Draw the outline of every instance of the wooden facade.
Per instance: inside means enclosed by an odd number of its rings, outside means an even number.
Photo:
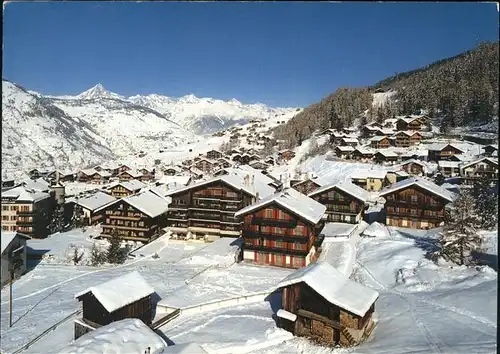
[[[390,147],[390,141],[388,137],[384,136],[385,137],[380,137],[380,139],[374,139],[370,140],[370,147],[377,149]]]
[[[119,235],[126,240],[132,240],[144,242],[148,242],[158,236],[161,229],[166,226],[166,214],[161,214],[155,217],[151,217],[145,213],[128,203],[123,198],[98,211],[103,216],[103,220],[101,237],[111,237],[115,228]]]
[[[398,147],[409,147],[416,144],[420,143],[422,137],[420,133],[416,132],[409,133],[402,131],[401,131],[396,134],[395,135],[395,146]]]
[[[367,151],[363,149],[356,149],[352,152],[351,157],[352,159],[360,161],[365,162],[369,161],[373,159],[374,153],[370,151]]]
[[[211,150],[207,152],[206,155],[208,159],[216,160],[222,158],[223,156],[224,155],[220,152],[216,150]]]
[[[289,268],[300,268],[305,266],[314,261],[316,252],[315,243],[324,223],[321,221],[314,225],[310,222],[288,210],[276,203],[274,203],[253,211],[243,216],[243,230],[242,235],[244,239],[244,249],[243,256],[244,260],[260,264],[264,264]]]
[[[497,155],[498,153],[498,147],[493,145],[490,145],[483,147],[484,152],[483,155],[486,156],[490,156]]]
[[[326,220],[332,222],[341,222],[355,224],[360,222],[364,217],[364,212],[366,204],[365,201],[359,199],[335,186],[324,190],[317,194],[310,195],[311,198],[322,204],[327,208],[325,213],[327,216]]]
[[[450,144],[447,144],[447,145],[440,149],[436,149],[429,148],[428,153],[428,160],[431,161],[448,160],[450,157],[464,153],[459,149]]]
[[[394,163],[398,161],[399,157],[396,155],[390,154],[386,154],[379,151],[374,154],[374,159],[373,157],[374,162],[379,164],[386,163]]]
[[[361,342],[370,335],[374,327],[373,315],[375,308],[374,303],[369,309],[364,316],[357,315],[341,307],[331,303],[304,282],[300,282],[287,286],[282,289],[282,309],[296,315],[296,320],[292,322],[284,318],[280,318],[280,327],[290,331],[297,336],[307,337],[323,345],[340,345],[346,347],[355,346]]]
[[[200,160],[195,162],[192,166],[196,168],[205,173],[207,173],[211,171],[215,168],[215,163],[206,159],[200,159]]]
[[[389,226],[405,227],[419,229],[426,229],[438,227],[444,222],[445,214],[445,207],[448,201],[441,197],[432,193],[427,190],[416,185],[411,185],[406,188],[401,189],[384,196],[386,202],[384,207],[386,214],[386,224]]]
[[[235,212],[253,203],[255,199],[255,197],[226,183],[220,179],[203,185],[194,185],[187,189],[183,189],[179,192],[174,191],[173,194],[168,195],[173,199],[169,206],[167,224],[171,229],[174,234],[181,238],[185,238],[189,234],[196,238],[198,236],[202,237],[206,235],[213,236],[225,236],[236,237],[240,235],[241,229],[241,222],[233,216]]]
[[[402,169],[409,174],[415,176],[423,176],[425,173],[424,166],[421,164],[414,161],[408,161],[410,162],[406,162],[401,165]]]
[[[492,185],[498,184],[498,161],[490,158],[484,158],[477,161],[464,165],[460,169],[460,174],[464,183],[467,184],[473,184],[478,180],[485,177],[490,180]]]
[[[291,160],[294,156],[295,158],[295,152],[291,150],[286,150],[279,152],[278,155],[282,160],[287,161]]]
[[[426,120],[425,117],[414,117],[416,118],[404,117],[406,118],[401,118],[396,121],[396,128],[398,131],[413,130],[418,131],[423,130],[424,125],[426,124]]]
[[[121,184],[119,184],[109,188],[108,190],[111,195],[116,198],[121,198],[136,194],[137,193],[141,190],[141,187],[137,188],[129,188]]]
[[[108,312],[105,308],[93,294],[92,292],[88,292],[76,298],[82,302],[83,312],[83,319],[94,323],[98,325],[103,326],[113,322],[122,320],[128,318],[137,318],[144,322],[147,325],[151,325],[153,316],[152,297],[149,295],[122,307],[112,312]]]

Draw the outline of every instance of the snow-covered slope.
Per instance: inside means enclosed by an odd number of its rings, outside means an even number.
[[[152,149],[175,147],[180,144],[196,141],[198,137],[154,110],[115,98],[101,87],[96,87],[77,97],[47,97],[27,91],[21,87],[3,79],[2,84],[2,108],[3,112],[2,123],[2,169],[8,176],[32,168],[52,167],[69,168],[81,168],[86,166]]]
[[[244,124],[253,118],[268,119],[284,113],[294,112],[296,108],[271,108],[263,104],[244,104],[235,99],[228,101],[219,100],[210,98],[199,98],[193,95],[189,95],[178,98],[174,98],[155,94],[145,96],[137,95],[129,98],[130,101],[155,110],[163,114],[172,120],[178,123],[187,129],[199,134],[203,134],[210,133],[222,130],[236,124]]]

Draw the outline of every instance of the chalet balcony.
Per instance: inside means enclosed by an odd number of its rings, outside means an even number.
[[[393,216],[409,218],[425,219],[432,220],[440,220],[444,219],[444,214],[427,215],[423,212],[425,211],[417,210],[417,213],[412,213],[408,211],[398,211],[400,212],[392,211],[387,211],[387,215],[389,216]]]
[[[24,225],[22,226],[33,225],[34,223],[34,221],[33,220],[29,220],[17,219],[16,221],[16,225]]]
[[[216,221],[220,221],[221,217],[220,214],[216,213],[212,213],[208,212],[207,213],[199,212],[195,212],[191,211],[189,214],[189,218],[203,220],[207,220],[211,221],[215,220]]]
[[[195,203],[188,209],[210,210],[219,210],[221,209],[221,205],[220,203],[198,202],[199,203]]]
[[[17,211],[17,215],[20,216],[35,216],[37,213],[34,211]]]
[[[220,210],[225,211],[232,211],[234,212],[239,210],[240,209],[241,209],[240,205],[235,203],[224,203],[223,205],[222,203]]]
[[[288,242],[296,242],[301,243],[303,244],[308,242],[310,238],[303,236],[294,236],[278,234],[267,233],[259,232],[248,230],[244,230],[243,233],[243,237],[245,238],[249,238],[253,239],[258,238],[262,238],[266,239],[273,240]]]
[[[361,210],[352,209],[350,208],[346,209],[336,208],[328,208],[327,206],[326,213],[348,214],[355,215],[360,214]]]
[[[430,203],[420,199],[416,202],[412,202],[411,200],[402,199],[400,200],[387,200],[385,204],[385,207],[394,207],[413,208],[425,210],[440,210],[444,208],[445,207],[441,204],[430,204]]]
[[[255,225],[258,225],[271,226],[289,228],[295,228],[297,224],[297,220],[294,219],[290,220],[275,219],[259,218],[253,217],[251,223]]]
[[[174,204],[171,206],[169,206],[169,210],[177,210],[186,211],[188,210],[188,206],[186,205]]]
[[[342,200],[329,197],[325,196],[323,196],[318,199],[318,203],[325,204],[346,205],[350,205],[351,201],[349,200],[344,199]]]
[[[245,244],[244,249],[269,253],[282,254],[286,254],[303,256],[307,256],[309,252],[309,250],[299,250],[287,248],[281,248],[265,246],[261,245],[259,246],[253,245],[249,245]]]

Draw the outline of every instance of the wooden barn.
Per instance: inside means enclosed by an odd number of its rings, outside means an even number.
[[[285,278],[278,284],[278,288],[282,289],[282,308],[277,312],[279,327],[289,331],[298,336],[302,336],[325,345],[340,345],[346,347],[358,345],[370,336],[375,326],[373,315],[375,308],[375,303],[379,296],[378,292],[350,279],[331,265],[325,262],[318,262],[296,271]]]
[[[235,217],[243,218],[243,232],[244,244],[243,259],[258,264],[266,264],[291,268],[301,268],[316,260],[317,255],[315,246],[319,233],[323,226],[323,218],[326,207],[292,188],[288,188],[283,191],[272,195],[235,213]]]
[[[75,321],[75,339],[95,329],[113,322],[129,318],[135,318],[139,319],[147,325],[151,325],[153,317],[153,310],[152,297],[154,290],[137,271],[135,271],[106,282],[89,288],[75,295],[75,298],[82,303],[83,314],[81,321]],[[82,326],[81,322],[86,324],[89,326]]]

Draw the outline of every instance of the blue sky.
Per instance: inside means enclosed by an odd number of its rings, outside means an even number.
[[[417,68],[472,48],[485,40],[498,40],[498,13],[495,3],[366,3],[244,2],[157,3],[38,2],[7,4],[4,14],[3,77],[44,94],[77,94],[100,82],[109,90],[124,95],[157,93],[175,97],[192,93],[199,97],[236,98],[245,103],[260,102],[276,106],[305,106],[317,101],[341,87],[370,85],[392,74]]]

